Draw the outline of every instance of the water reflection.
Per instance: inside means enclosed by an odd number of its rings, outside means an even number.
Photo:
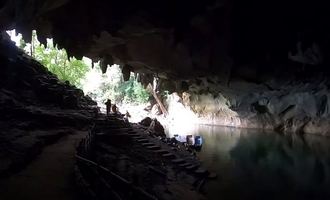
[[[327,138],[308,135],[303,137],[296,135],[280,135],[276,133],[252,130],[228,128],[213,126],[194,126],[190,132],[185,132],[185,134],[202,135],[204,140],[202,151],[198,153],[198,157],[202,160],[204,166],[218,174],[219,178],[215,181],[209,181],[205,189],[209,199],[243,199],[277,199],[281,198],[302,199],[326,199],[330,197],[328,190],[330,183],[330,142]],[[169,129],[168,135],[180,134],[177,129],[174,133]]]

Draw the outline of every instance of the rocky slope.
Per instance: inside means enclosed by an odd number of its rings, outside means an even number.
[[[12,172],[20,169],[37,155],[41,151],[43,146],[53,142],[67,134],[73,134],[77,131],[88,127],[89,124],[96,111],[93,107],[95,104],[92,100],[84,96],[82,91],[66,83],[62,83],[44,67],[19,50],[13,43],[9,42],[5,34],[0,36],[0,131],[0,176],[5,176]]]

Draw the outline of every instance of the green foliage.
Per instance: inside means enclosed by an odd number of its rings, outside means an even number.
[[[23,39],[22,36],[19,41],[19,45],[17,46],[21,49],[24,49],[26,47],[26,43]]]
[[[28,53],[47,68],[51,72],[58,76],[59,80],[64,81],[68,81],[77,87],[81,88],[81,81],[89,70],[89,67],[81,60],[79,60],[74,57],[68,59],[68,55],[64,49],[58,49],[53,43],[53,39],[47,39],[47,43],[46,47],[37,40],[37,35],[35,31],[33,31],[31,44],[29,44],[30,48]],[[26,44],[22,38],[19,47],[20,47],[27,51]]]
[[[123,81],[120,69],[119,70],[119,66],[117,70],[109,69],[107,70],[109,70],[107,74],[102,74],[101,84],[100,87],[99,86],[102,96],[102,98],[105,102],[107,99],[111,99],[114,102],[121,102],[124,97],[124,95],[119,89],[119,88]]]
[[[134,75],[131,75],[129,80],[123,83],[119,88],[119,89],[124,95],[124,100],[125,102],[129,102],[144,103],[148,101],[150,95],[147,91],[142,85],[142,84],[135,80],[135,79]]]
[[[99,63],[95,63],[95,66],[93,70],[89,70],[88,66],[84,61],[76,59],[75,57],[68,58],[67,52],[63,49],[60,49],[54,44],[52,39],[47,39],[47,43],[46,46],[42,44],[38,41],[36,32],[33,30],[32,35],[31,44],[24,41],[20,35],[18,46],[46,67],[51,72],[58,76],[59,80],[63,81],[67,81],[79,88],[83,88],[84,92],[98,102],[102,103],[109,99],[113,102],[120,103],[122,102],[127,103],[144,103],[148,101],[150,95],[139,82],[135,80],[134,74],[131,74],[130,79],[126,83],[123,79],[121,70],[118,65],[114,65],[107,69],[107,73],[102,74],[100,68]],[[92,75],[90,79],[87,76]]]
[[[150,96],[146,89],[136,80],[133,73],[131,75],[129,81],[124,81],[123,78],[120,67],[116,65],[111,66],[106,73],[102,75],[98,67],[97,63],[96,66],[90,73],[100,74],[98,80],[100,79],[100,84],[90,89],[86,89],[88,95],[89,95],[95,99],[99,102],[104,102],[108,99],[112,99],[112,102],[121,103],[133,103],[138,104],[147,102]],[[92,85],[93,80],[89,80],[85,85]]]

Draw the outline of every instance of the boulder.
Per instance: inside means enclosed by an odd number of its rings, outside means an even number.
[[[149,128],[147,129],[150,130],[152,133],[153,134],[156,136],[162,137],[166,137],[166,135],[164,129],[164,128],[160,122],[155,118],[151,121]]]
[[[152,121],[153,120],[149,117],[147,117],[145,118],[138,123],[144,126],[148,126],[146,127],[150,126],[150,125]]]

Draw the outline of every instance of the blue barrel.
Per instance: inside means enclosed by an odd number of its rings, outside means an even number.
[[[202,146],[203,142],[202,136],[195,136],[195,146]]]

